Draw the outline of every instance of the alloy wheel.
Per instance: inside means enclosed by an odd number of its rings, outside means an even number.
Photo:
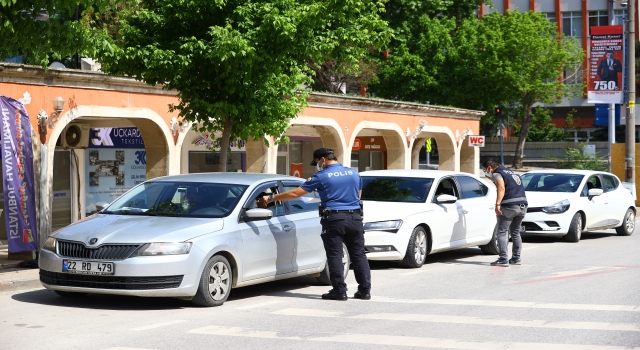
[[[423,262],[426,256],[426,251],[427,247],[426,236],[424,232],[423,231],[419,231],[416,235],[414,245],[414,255],[415,261],[419,264]]]
[[[627,232],[632,232],[634,231],[635,223],[635,214],[631,211],[630,211],[627,216],[625,222],[625,224]]]
[[[222,262],[216,262],[212,267],[210,272],[209,281],[209,292],[214,300],[219,301],[223,299],[229,291],[230,283],[231,282],[229,278],[230,276],[228,266]]]

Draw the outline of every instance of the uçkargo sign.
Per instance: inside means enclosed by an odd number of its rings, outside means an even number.
[[[474,137],[473,135],[468,137],[469,146],[472,147],[484,147],[485,145],[485,136],[475,135]]]
[[[588,103],[602,103],[615,104],[622,103],[623,99],[622,73],[624,65],[623,54],[624,39],[623,26],[617,25],[615,26],[598,26],[590,27],[590,46],[588,96]]]

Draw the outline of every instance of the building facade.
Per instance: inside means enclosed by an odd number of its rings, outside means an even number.
[[[212,141],[216,136],[196,132],[178,120],[176,113],[169,112],[168,105],[177,102],[176,93],[127,78],[108,76],[99,72],[62,69],[48,69],[0,62],[0,94],[16,99],[23,99],[32,126],[36,190],[40,241],[54,230],[82,219],[140,182],[160,176],[194,172],[217,171],[219,158],[215,151],[221,148]],[[314,149],[320,147],[334,148],[340,162],[362,171],[380,169],[419,169],[426,139],[430,139],[437,145],[439,169],[464,171],[477,174],[479,169],[479,150],[465,142],[468,135],[477,135],[482,112],[446,107],[325,94],[312,94],[308,100],[308,106],[293,120],[286,134],[291,142],[277,144],[271,135],[263,140],[234,140],[230,141],[231,155],[227,165],[228,171],[278,173],[301,177],[309,177],[315,170],[308,165]],[[53,99],[65,101],[62,109],[55,111],[52,103]],[[7,239],[4,224],[0,228],[0,242]],[[5,217],[0,212],[0,222],[4,223]]]

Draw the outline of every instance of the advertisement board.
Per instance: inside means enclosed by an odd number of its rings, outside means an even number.
[[[601,103],[614,104],[623,102],[623,91],[622,78],[624,63],[624,33],[622,24],[613,26],[596,26],[590,27],[590,52],[588,76],[588,103]]]
[[[143,140],[137,128],[91,128],[89,148],[85,150],[86,154],[85,190],[86,200],[86,215],[96,212],[96,203],[109,203],[136,185],[146,180],[146,153]]]

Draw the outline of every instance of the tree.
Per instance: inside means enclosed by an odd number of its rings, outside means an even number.
[[[534,107],[531,112],[532,117],[529,132],[525,141],[534,142],[552,142],[565,141],[568,135],[566,133],[565,129],[556,127],[551,121],[552,120],[551,115],[552,111],[550,109],[542,107]],[[520,134],[522,127],[520,123],[514,124],[515,134]]]
[[[384,8],[380,0],[317,1],[311,0],[141,0],[138,9],[123,11],[115,39],[111,41],[106,27],[103,45],[98,45],[97,56],[104,70],[112,74],[126,74],[152,85],[163,84],[163,88],[178,91],[179,103],[171,106],[184,120],[198,123],[209,132],[221,132],[220,171],[226,171],[227,151],[230,138],[263,139],[265,135],[282,135],[288,127],[290,119],[295,117],[305,103],[308,92],[303,85],[311,83],[309,61],[322,62],[332,59],[355,67],[370,47],[379,47],[385,44],[390,35],[378,13]]]
[[[582,144],[577,148],[569,148],[564,150],[566,154],[565,158],[548,157],[551,159],[558,161],[558,168],[563,169],[592,170],[597,171],[606,171],[608,167],[606,157],[600,157],[594,154],[586,153],[586,145]]]
[[[23,53],[28,61],[46,67],[50,61],[48,56],[51,52],[57,58],[74,55],[89,49],[92,44],[91,36],[92,32],[87,25],[86,17],[83,9],[93,10],[103,8],[109,4],[110,0],[0,0],[0,53],[0,58],[17,55]]]

